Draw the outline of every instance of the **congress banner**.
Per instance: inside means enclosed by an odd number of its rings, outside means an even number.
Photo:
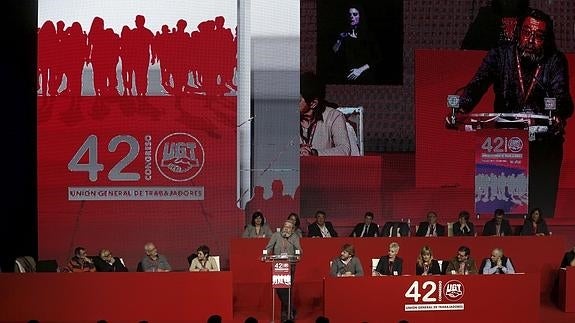
[[[101,1],[96,4],[67,0],[39,1],[38,60],[38,191],[39,255],[41,259],[55,259],[63,266],[76,247],[83,246],[91,256],[104,248],[123,258],[132,272],[143,255],[145,242],[154,242],[160,254],[164,254],[175,270],[188,269],[187,257],[200,245],[207,244],[214,254],[227,254],[227,239],[237,235],[241,215],[236,206],[236,131],[237,127],[236,32],[236,0],[219,1],[217,7],[203,1]]]
[[[528,212],[528,189],[529,167],[529,147],[527,134],[526,130],[492,129],[478,131],[476,135],[475,174],[475,212],[493,214],[494,210],[500,208],[511,214],[524,214]]]

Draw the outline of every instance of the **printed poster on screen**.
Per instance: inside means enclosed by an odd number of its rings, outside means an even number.
[[[240,218],[236,205],[237,5],[235,0],[218,1],[217,7],[206,1],[97,1],[49,0],[38,3],[38,185],[39,257],[66,262],[75,246],[85,246],[92,255],[105,247],[126,258],[133,270],[142,253],[144,242],[154,241],[162,253],[172,257],[173,266],[187,267],[185,258],[190,252],[189,239],[190,235],[224,254],[223,240],[236,232],[228,232]]]

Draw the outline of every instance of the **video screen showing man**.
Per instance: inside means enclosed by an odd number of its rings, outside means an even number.
[[[551,217],[555,211],[555,203],[563,154],[564,129],[567,119],[573,114],[573,102],[569,90],[568,64],[565,54],[556,47],[553,29],[553,21],[548,15],[538,9],[529,9],[524,17],[519,23],[517,42],[505,43],[490,50],[470,82],[463,88],[459,101],[459,113],[470,113],[491,86],[495,94],[494,113],[521,113],[539,115],[550,115],[545,104],[555,100],[555,110],[550,112],[552,116],[548,131],[537,134],[529,146],[529,207],[538,207]]]

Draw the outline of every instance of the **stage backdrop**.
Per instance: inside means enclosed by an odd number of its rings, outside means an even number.
[[[424,189],[435,188],[453,188],[458,191],[474,189],[475,145],[475,133],[445,129],[444,117],[450,111],[447,107],[447,95],[453,94],[470,80],[485,55],[485,51],[437,50],[417,50],[415,54],[415,106],[416,128],[416,187]],[[564,154],[557,200],[555,219],[564,219],[574,217],[568,204],[575,191],[575,121],[572,116],[567,122],[564,149]],[[493,92],[490,88],[473,113],[493,112]],[[571,96],[575,95],[575,55],[568,52]],[[472,192],[467,202],[462,207],[473,211],[474,197]]]
[[[71,0],[39,2],[38,104],[38,197],[39,259],[55,259],[64,266],[76,246],[84,246],[93,256],[102,248],[110,249],[115,256],[123,257],[130,270],[135,270],[137,262],[144,256],[144,243],[155,242],[160,254],[165,254],[175,270],[187,270],[187,257],[201,244],[207,244],[214,255],[228,255],[228,239],[240,235],[243,218],[236,206],[236,87],[234,75],[236,60],[236,0],[219,1],[217,6],[201,1],[142,1],[132,4],[115,1],[104,1],[97,4],[80,4]]]

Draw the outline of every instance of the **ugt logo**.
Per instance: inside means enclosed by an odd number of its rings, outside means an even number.
[[[156,164],[161,174],[168,179],[174,181],[187,181],[192,179],[199,174],[203,167],[204,163],[205,153],[202,145],[198,139],[191,135],[186,133],[173,133],[163,138],[157,146],[155,154]]]
[[[456,280],[450,280],[444,285],[444,289],[443,291],[446,299],[450,301],[457,301],[463,297],[465,291],[464,286],[460,281]]]

